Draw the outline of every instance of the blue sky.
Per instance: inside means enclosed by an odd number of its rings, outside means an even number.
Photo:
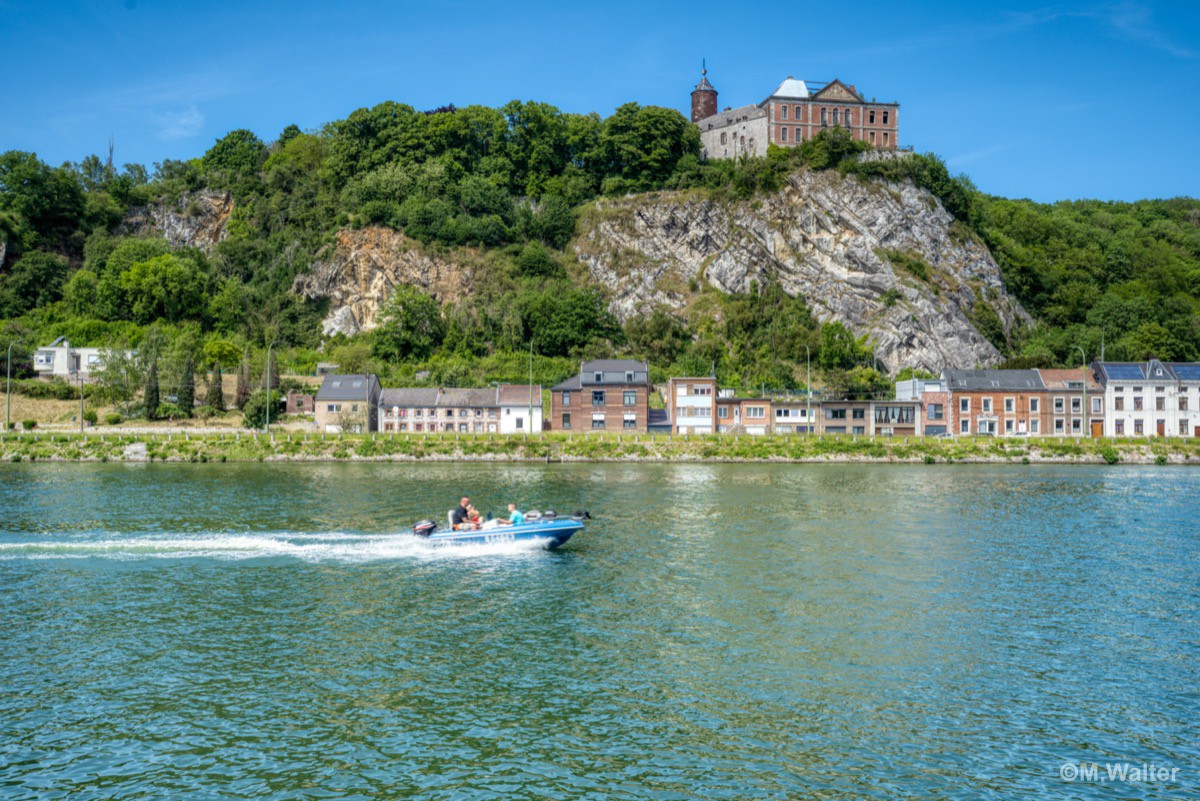
[[[1047,201],[1068,198],[1134,199],[1200,194],[1200,99],[1200,2],[897,2],[813,3],[785,2],[540,2],[176,2],[172,0],[0,1],[1,90],[0,150],[31,150],[53,165],[104,151],[111,135],[118,163],[196,157],[228,130],[247,127],[269,142],[290,122],[309,129],[388,99],[426,109],[447,103],[499,105],[513,98],[545,101],[567,111],[608,113],[624,102],[670,106],[685,112],[704,57],[723,106],[757,102],[786,77],[852,82],[868,97],[901,102],[901,142],[945,157],[953,172],[966,172],[984,192]]]

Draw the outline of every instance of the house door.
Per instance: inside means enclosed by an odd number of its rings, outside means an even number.
[[[1161,437],[1165,437],[1165,421],[1159,420],[1157,423],[1157,436]]]
[[[1094,438],[1103,438],[1103,421],[1091,421],[1091,436]]]
[[[1194,429],[1194,436],[1198,438],[1200,438],[1200,426],[1196,426]]]

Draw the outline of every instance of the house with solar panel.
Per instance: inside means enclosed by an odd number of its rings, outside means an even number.
[[[378,377],[372,374],[331,374],[325,376],[314,402],[314,418],[319,431],[333,433],[358,433],[377,431],[376,408],[381,389]]]
[[[1104,435],[1113,437],[1140,436],[1200,437],[1200,363],[1169,363],[1151,359],[1145,362],[1117,362],[1097,361],[1093,365],[1098,381],[1104,388],[1105,409]]]

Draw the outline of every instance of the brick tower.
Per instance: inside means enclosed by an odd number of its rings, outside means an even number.
[[[706,78],[707,70],[702,61],[702,78],[691,94],[691,121],[694,123],[716,114],[718,110],[717,92]]]

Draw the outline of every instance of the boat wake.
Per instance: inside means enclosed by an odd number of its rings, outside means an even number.
[[[308,563],[329,562],[361,563],[394,560],[432,561],[471,558],[532,555],[544,551],[546,540],[449,545],[438,545],[409,534],[303,533],[274,532],[262,533],[210,533],[127,536],[106,532],[67,540],[33,539],[15,542],[0,542],[0,561],[68,559],[97,559],[119,561],[166,559],[204,559],[225,560],[292,559]]]

